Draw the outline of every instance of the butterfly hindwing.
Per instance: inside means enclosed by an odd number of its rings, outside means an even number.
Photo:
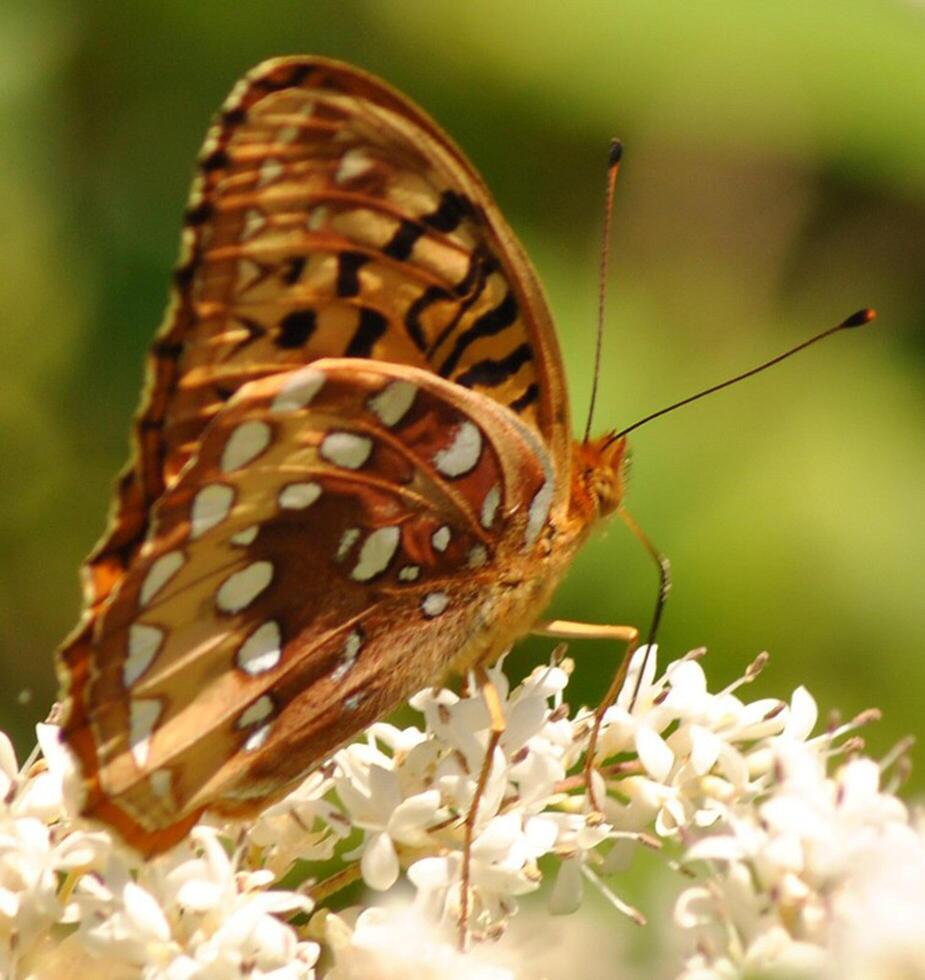
[[[143,850],[159,849],[205,807],[230,812],[253,809],[282,792],[333,749],[445,670],[448,649],[465,659],[502,650],[524,617],[511,580],[501,585],[499,571],[525,565],[545,529],[561,474],[531,428],[508,409],[420,368],[352,359],[322,359],[307,367],[253,381],[240,389],[210,421],[185,467],[153,509],[148,539],[91,628],[73,675],[72,708],[65,730],[89,783],[88,809],[120,827],[124,837]]]

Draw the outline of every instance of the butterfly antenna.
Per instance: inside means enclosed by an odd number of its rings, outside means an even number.
[[[606,295],[606,284],[612,223],[612,217],[614,193],[622,155],[622,144],[619,139],[613,138],[610,145],[607,175],[605,206],[605,217],[602,235],[599,275],[599,292],[598,315],[592,383],[589,408],[584,434],[584,442],[589,440],[597,396],[600,374]]]
[[[876,318],[876,312],[869,307],[856,312],[835,326],[827,329],[777,356],[741,374],[699,392],[643,417],[632,424],[616,433],[609,439],[608,443],[616,441],[631,432],[657,418],[755,375],[777,364],[816,343],[832,335],[847,329],[863,326]]]

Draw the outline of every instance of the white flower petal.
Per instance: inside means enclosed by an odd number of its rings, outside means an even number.
[[[384,833],[373,833],[369,838],[363,851],[361,862],[361,872],[363,879],[370,888],[379,891],[386,891],[396,882],[399,872],[399,862],[394,846],[390,837]]]
[[[417,860],[409,867],[408,874],[409,879],[418,889],[433,890],[447,887],[453,879],[447,859],[443,857],[430,857]]]
[[[157,900],[147,890],[130,881],[124,888],[122,897],[125,910],[130,920],[142,934],[162,942],[167,942],[170,938],[171,933],[169,925]]]
[[[14,920],[19,912],[21,903],[21,898],[19,894],[7,888],[0,887],[0,917],[10,920]]]
[[[635,746],[639,758],[646,770],[653,779],[662,782],[668,777],[674,763],[674,755],[666,742],[657,732],[646,726],[640,726],[635,733]]]
[[[627,710],[637,688],[641,695],[652,685],[657,667],[657,644],[651,646],[643,645],[637,648],[632,655],[624,683],[616,703]],[[641,673],[641,679],[637,681]]]
[[[670,682],[670,687],[666,702],[679,716],[687,716],[704,708],[704,701],[707,696],[707,680],[701,664],[694,660],[681,660],[670,664],[665,673]]]
[[[199,879],[185,882],[179,889],[176,897],[179,904],[194,911],[205,912],[220,906],[224,891],[220,885],[211,881]]]
[[[16,778],[19,769],[13,745],[6,733],[0,731],[0,771],[11,781]]]
[[[707,837],[692,845],[686,852],[685,856],[687,861],[704,860],[737,861],[743,859],[746,855],[741,842],[735,836],[727,836],[716,835]]]
[[[511,812],[492,818],[485,826],[474,842],[472,851],[473,855],[484,861],[502,861],[522,836],[522,815],[516,811]]]
[[[422,830],[433,821],[440,805],[440,793],[436,790],[429,790],[407,798],[398,805],[388,820],[388,832],[394,838],[410,845],[423,844],[427,836],[422,834]]]
[[[783,735],[783,737],[804,741],[811,735],[818,719],[818,709],[815,701],[804,686],[800,686],[794,691],[791,699],[790,712]]]
[[[579,908],[583,897],[583,879],[579,859],[561,861],[555,882],[549,896],[548,907],[551,914],[556,915],[564,915],[571,914]]]
[[[683,929],[692,929],[704,923],[709,923],[715,911],[716,900],[707,887],[699,886],[693,886],[683,891],[676,902],[674,910],[674,922]]]
[[[509,754],[515,752],[543,728],[548,710],[546,698],[533,696],[522,698],[511,706],[506,716],[506,729],[502,736],[501,743]]]
[[[846,807],[868,804],[876,798],[879,792],[880,772],[879,767],[873,760],[860,758],[852,760],[842,768],[838,775],[838,781],[842,789],[841,806]]]
[[[559,827],[555,819],[548,815],[540,815],[527,818],[524,827],[524,835],[531,858],[536,859],[551,851],[555,845],[559,834]]]
[[[695,771],[701,776],[712,769],[719,756],[723,744],[721,739],[714,733],[699,725],[691,725],[690,730],[691,748],[690,761]]]

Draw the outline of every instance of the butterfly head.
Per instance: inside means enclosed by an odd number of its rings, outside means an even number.
[[[629,459],[627,444],[625,437],[615,438],[612,433],[596,439],[574,444],[573,461],[573,484],[572,501],[584,510],[588,522],[609,516],[618,508],[622,500]]]

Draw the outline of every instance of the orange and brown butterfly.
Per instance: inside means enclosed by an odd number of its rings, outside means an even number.
[[[320,58],[296,57],[261,64],[234,89],[206,141],[186,218],[171,307],[150,354],[146,393],[134,425],[134,458],[121,478],[109,530],[85,564],[85,616],[58,656],[63,692],[63,739],[76,757],[84,788],[84,812],[111,825],[131,846],[155,854],[183,837],[204,810],[241,818],[281,796],[339,746],[448,670],[490,661],[530,630],[589,530],[621,502],[624,438],[572,442],[563,366],[546,301],[530,263],[471,163],[427,115],[389,86],[354,67]]]

